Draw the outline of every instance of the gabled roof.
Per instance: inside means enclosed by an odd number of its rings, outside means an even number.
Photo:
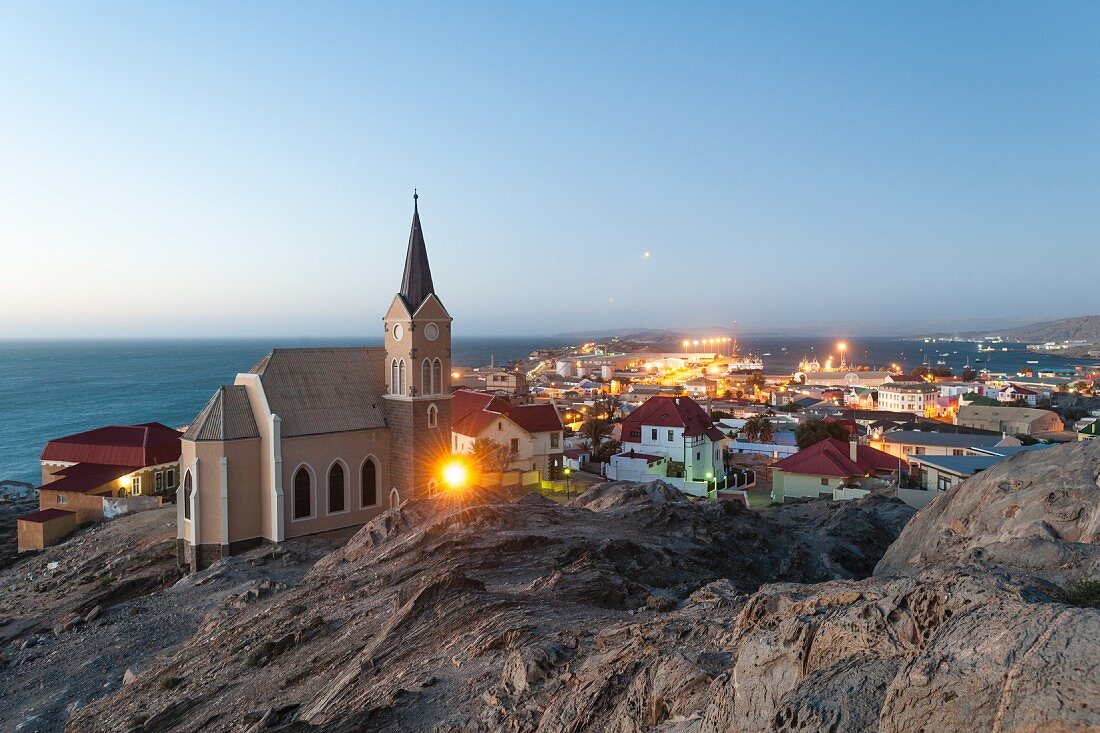
[[[412,315],[434,290],[425,244],[418,212],[417,197],[414,191],[414,213],[411,227],[407,254],[401,287],[399,293]]]
[[[61,477],[39,487],[39,489],[77,493],[86,493],[99,488],[133,472],[136,467],[128,466],[108,465],[88,463],[79,463],[62,469],[55,474]]]
[[[260,437],[257,424],[244,386],[221,386],[184,433],[183,439],[193,441],[219,441]]]
[[[70,515],[75,515],[77,512],[55,508],[41,510],[17,517],[18,521],[27,521],[35,523],[44,523],[56,519]]]
[[[999,434],[989,435],[982,435],[966,433],[954,433],[914,431],[897,431],[884,434],[883,438],[885,442],[906,445],[916,445],[965,448],[976,447],[988,447],[995,446],[1003,440],[1003,436]]]
[[[1088,424],[1077,432],[1080,434],[1096,436],[1100,436],[1100,420],[1098,420]]]
[[[560,431],[564,428],[561,419],[553,405],[547,403],[515,406],[505,397],[487,393],[464,390],[458,390],[452,396],[452,430],[462,435],[477,436],[487,427],[501,418],[507,418],[524,430],[530,433]]]
[[[42,461],[52,461],[125,466],[131,469],[177,461],[181,454],[180,441],[181,433],[160,423],[153,422],[130,426],[112,425],[50,440],[46,445],[40,457]]]
[[[685,436],[690,437],[705,435],[714,441],[722,441],[725,437],[714,425],[709,415],[690,397],[657,395],[650,398],[624,420],[623,427],[624,442],[640,442],[640,438],[630,438],[632,432],[641,431],[642,426],[683,428]]]
[[[286,437],[373,429],[386,427],[383,398],[385,390],[384,368],[385,350],[379,347],[345,347],[341,348],[306,348],[274,349],[249,371],[259,376],[270,410],[281,418],[281,436]]]
[[[827,438],[774,464],[772,469],[792,473],[845,478],[869,475],[879,471],[891,471],[898,469],[898,458],[868,446],[857,446],[856,462],[851,460],[850,445],[835,438]]]

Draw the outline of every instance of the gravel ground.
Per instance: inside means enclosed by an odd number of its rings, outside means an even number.
[[[172,507],[125,517],[78,532],[67,541],[0,571],[0,663],[4,680],[4,693],[0,698],[0,730],[60,732],[73,711],[127,683],[123,678],[138,678],[193,635],[203,617],[213,609],[245,604],[288,587],[294,587],[317,559],[345,542],[352,532],[336,533],[289,542],[279,548],[268,546],[220,562],[201,573],[182,577],[174,559],[175,511]],[[165,691],[172,689],[172,679],[159,682]]]

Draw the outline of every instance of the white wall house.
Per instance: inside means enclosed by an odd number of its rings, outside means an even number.
[[[619,480],[640,480],[634,478],[638,465],[637,454],[668,459],[663,463],[665,479],[687,493],[704,496],[711,490],[724,487],[725,481],[723,446],[727,438],[713,423],[705,411],[689,397],[656,396],[651,398],[624,421],[622,433],[623,452],[612,458],[606,472],[608,478]]]
[[[900,383],[898,384],[884,384],[878,388],[878,409],[896,412],[904,412],[919,415],[935,412],[937,398],[940,396],[940,390],[936,385],[929,383]]]

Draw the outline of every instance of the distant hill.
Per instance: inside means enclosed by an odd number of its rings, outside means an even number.
[[[1082,340],[1094,343],[1100,343],[1100,315],[1093,315],[1061,319],[1028,325],[1002,332],[1002,335],[1009,336],[1027,342],[1036,342]]]

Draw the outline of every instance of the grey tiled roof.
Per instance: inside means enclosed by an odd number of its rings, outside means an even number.
[[[213,441],[230,440],[259,437],[257,426],[244,386],[222,386],[211,398],[183,435],[183,439],[194,441]]]
[[[385,388],[384,370],[385,352],[381,347],[347,347],[343,348],[314,348],[274,349],[249,371],[260,376],[270,410],[281,418],[281,433],[283,437],[332,433],[386,427],[383,399]]]
[[[954,433],[911,431],[898,431],[883,434],[883,439],[890,443],[965,448],[994,446],[1004,438],[1000,435],[979,435]]]

